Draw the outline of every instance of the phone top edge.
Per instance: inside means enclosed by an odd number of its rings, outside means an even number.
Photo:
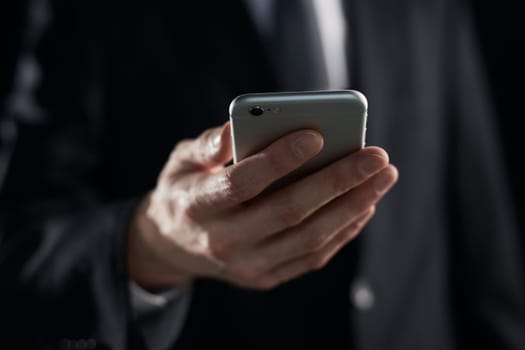
[[[346,91],[351,91],[360,101],[364,106],[366,111],[367,109],[368,111],[368,101],[365,95],[361,92],[357,90],[348,90]]]
[[[270,99],[275,97],[282,98],[289,98],[292,100],[300,101],[302,97],[308,98],[309,96],[324,95],[336,97],[351,97],[357,99],[363,106],[366,111],[368,108],[368,102],[366,97],[362,92],[355,90],[346,90],[343,89],[339,90],[317,90],[303,91],[281,92],[250,93],[237,96],[231,102],[229,106],[229,115],[232,116],[235,107],[242,102],[246,102],[253,99],[253,103],[262,102],[266,99]]]

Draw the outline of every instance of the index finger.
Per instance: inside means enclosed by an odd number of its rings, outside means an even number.
[[[279,139],[263,150],[235,164],[220,171],[205,177],[195,190],[193,203],[200,208],[217,209],[234,207],[255,197],[277,180],[296,169],[318,153],[323,147],[323,137],[317,132],[310,129],[294,132]]]

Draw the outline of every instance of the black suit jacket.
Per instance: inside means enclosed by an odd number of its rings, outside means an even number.
[[[217,281],[197,280],[188,319],[175,348],[179,349],[229,348],[384,349],[525,348],[525,286],[516,207],[509,189],[496,126],[497,111],[492,100],[482,57],[476,46],[475,26],[468,3],[455,1],[391,2],[356,0],[345,6],[351,29],[352,88],[360,89],[369,97],[368,143],[385,147],[402,174],[396,188],[379,204],[376,216],[358,239],[347,246],[324,270],[307,275],[268,292],[247,291]],[[52,1],[53,20],[35,50],[42,76],[34,95],[41,109],[38,114],[17,114],[17,141],[1,196],[1,250],[2,316],[12,325],[6,329],[20,345],[45,348],[67,347],[72,341],[95,340],[98,348],[143,349],[143,343],[129,304],[125,257],[126,225],[138,199],[155,185],[156,177],[176,142],[226,121],[229,101],[239,93],[280,90],[278,78],[241,2],[196,1],[183,3],[155,1],[120,4],[112,1]],[[370,286],[375,298],[373,307],[364,311],[351,305],[350,292],[357,282]]]

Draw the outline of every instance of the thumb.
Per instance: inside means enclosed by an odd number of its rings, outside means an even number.
[[[221,165],[221,167],[232,159],[231,140],[231,132],[230,123],[226,122],[223,126],[209,129],[204,132],[197,138],[193,140],[181,142],[176,148],[173,155],[177,162],[185,168],[191,168],[212,169]]]

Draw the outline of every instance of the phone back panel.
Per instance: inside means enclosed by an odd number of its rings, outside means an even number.
[[[317,170],[342,157],[363,147],[365,142],[367,111],[367,102],[365,97],[362,93],[352,90],[341,90],[339,91],[324,91],[250,94],[242,95],[233,100],[230,106],[230,117],[232,130],[234,161],[236,163],[249,156],[261,150],[280,137],[300,129],[313,129],[318,131],[324,136],[324,146],[321,152],[288,177],[296,178]],[[256,117],[250,112],[254,106],[265,112]]]

